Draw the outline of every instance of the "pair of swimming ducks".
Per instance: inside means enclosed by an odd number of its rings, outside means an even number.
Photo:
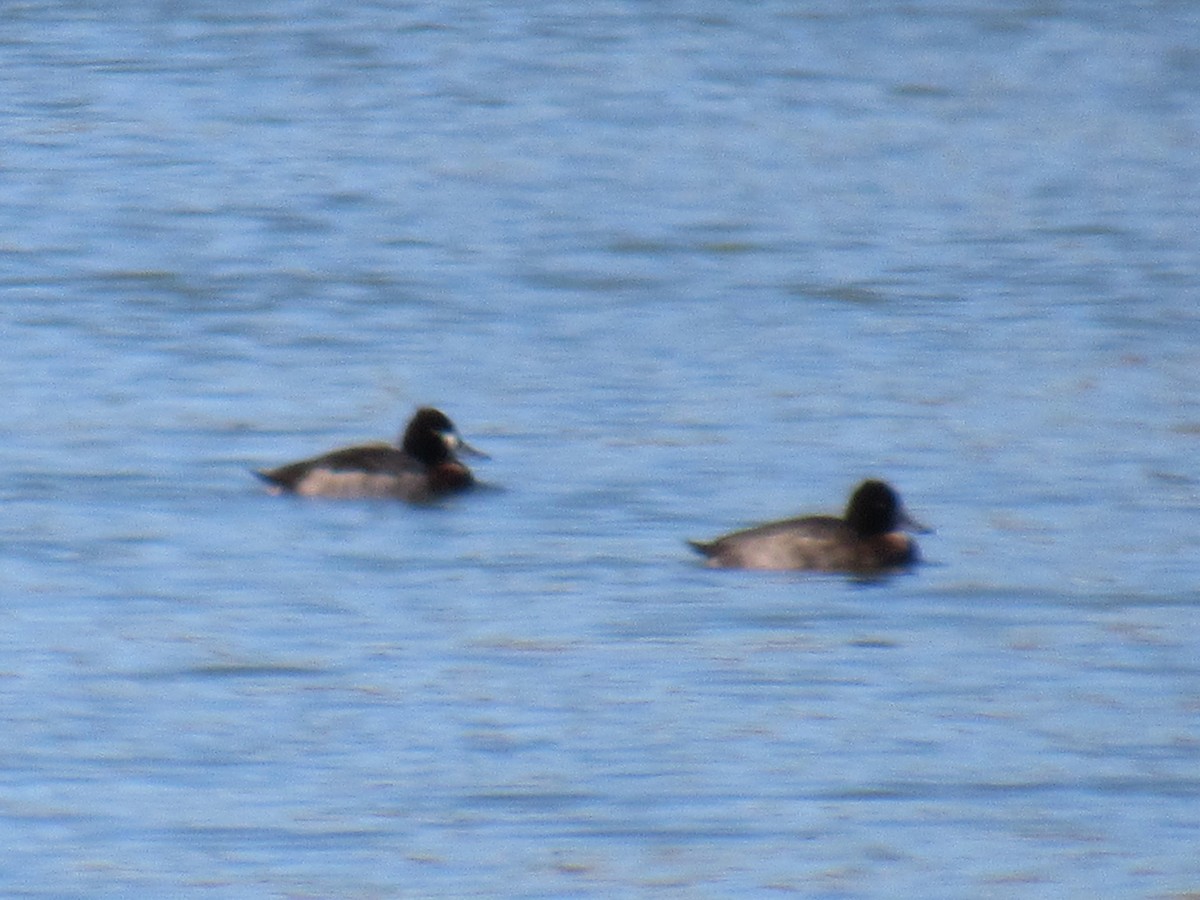
[[[689,542],[713,567],[782,570],[799,569],[832,572],[869,573],[906,566],[918,560],[916,543],[904,530],[923,532],[927,530],[906,514],[895,491],[883,481],[866,480],[853,491],[843,518],[821,515],[782,520],[739,531],[705,542]],[[476,483],[471,472],[458,455],[487,456],[464,442],[448,417],[438,409],[420,408],[409,422],[399,444],[376,443],[354,446],[257,473],[275,493],[342,498],[391,498],[420,503],[465,490]]]

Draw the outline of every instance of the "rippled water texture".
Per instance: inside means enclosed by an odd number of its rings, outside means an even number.
[[[0,12],[0,326],[4,336],[0,506],[0,895],[28,897],[122,896],[455,897],[469,896],[1185,897],[1200,893],[1200,468],[1200,7],[1188,2],[964,3],[903,3],[8,3]],[[885,476],[936,533],[922,538],[925,566],[883,581],[705,570],[683,543],[770,518],[840,509],[855,482]],[[430,508],[270,498],[249,472],[359,440],[390,438],[422,403],[440,405],[491,459],[476,468],[491,489]]]

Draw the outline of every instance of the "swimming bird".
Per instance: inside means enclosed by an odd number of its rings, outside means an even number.
[[[866,480],[852,493],[843,518],[826,515],[807,516],[772,522],[728,534],[708,542],[688,541],[692,547],[707,558],[710,567],[781,570],[812,570],[830,572],[871,573],[912,564],[918,560],[917,544],[902,529],[924,533],[929,531],[905,512],[894,489],[882,480]]]
[[[255,473],[270,485],[271,492],[345,499],[372,498],[392,498],[418,503],[470,488],[476,482],[471,471],[458,457],[459,452],[486,458],[484,454],[464,442],[448,417],[439,410],[425,406],[417,410],[409,422],[398,445],[379,442],[338,449],[322,455]]]

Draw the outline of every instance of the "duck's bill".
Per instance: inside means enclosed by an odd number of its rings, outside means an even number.
[[[899,518],[899,526],[904,529],[917,534],[930,534],[934,533],[934,529],[922,523],[914,518],[905,511],[902,511]]]
[[[461,453],[464,455],[485,459],[490,459],[489,455],[465,442],[457,432],[452,430],[439,433],[448,450],[452,453]]]
[[[491,459],[490,455],[476,448],[459,438],[457,444],[456,449],[465,455],[482,459]]]

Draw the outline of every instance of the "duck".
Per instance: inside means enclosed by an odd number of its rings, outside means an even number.
[[[386,498],[422,503],[469,489],[477,483],[471,471],[459,458],[458,453],[487,458],[485,454],[463,441],[453,423],[445,413],[433,407],[421,407],[410,419],[398,443],[374,442],[337,449],[321,455],[254,473],[267,483],[270,493],[343,499]]]
[[[852,493],[843,516],[812,515],[771,522],[727,534],[710,541],[687,541],[691,547],[706,558],[708,567],[771,570],[800,570],[868,574],[909,566],[919,561],[918,545],[905,531],[927,534],[930,530],[908,515],[894,489],[883,480],[869,479],[859,484]]]

